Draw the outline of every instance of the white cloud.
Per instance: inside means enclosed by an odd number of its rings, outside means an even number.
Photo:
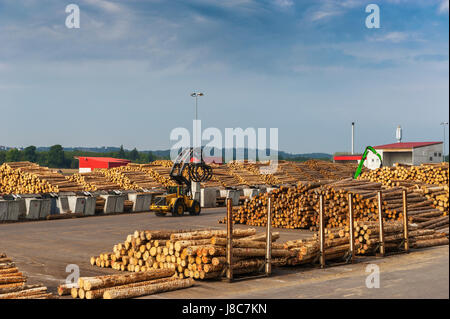
[[[449,11],[449,0],[443,0],[440,5],[439,10],[440,13],[448,13]]]
[[[89,3],[87,4],[93,5],[111,13],[117,13],[123,10],[123,8],[119,5],[115,3],[110,2],[105,0],[84,0],[84,2]]]
[[[377,37],[376,36],[373,40],[380,42],[392,42],[397,43],[402,42],[410,38],[409,34],[408,34],[404,32],[391,32],[384,35]]]
[[[320,10],[315,12],[310,16],[311,21],[316,21],[329,17],[339,15],[343,13],[343,11],[339,10]]]
[[[290,7],[294,5],[293,1],[291,0],[275,0],[275,4],[281,7]]]

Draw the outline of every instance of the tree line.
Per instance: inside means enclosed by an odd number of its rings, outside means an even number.
[[[135,163],[147,163],[162,158],[149,152],[139,152],[135,147],[132,151],[124,150],[123,145],[118,152],[93,152],[76,150],[72,151],[65,151],[61,145],[52,145],[48,151],[37,151],[36,146],[29,146],[22,150],[14,149],[0,151],[0,165],[6,162],[28,161],[52,168],[78,168],[79,164],[75,156],[107,157],[126,159],[128,159]]]

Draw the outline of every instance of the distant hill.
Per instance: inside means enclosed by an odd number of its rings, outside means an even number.
[[[102,146],[104,147],[64,147],[65,152],[66,151],[79,151],[86,152],[103,153],[118,152],[120,149],[120,147]],[[44,151],[44,152],[49,150],[51,148],[49,147],[37,147],[37,151],[39,152]]]
[[[304,160],[313,159],[329,160],[333,159],[331,154],[323,153],[310,153],[294,154],[281,151],[279,151],[278,156],[280,160],[300,160],[300,161]],[[159,150],[155,151],[151,151],[154,155],[166,158],[170,158],[170,150]],[[248,153],[248,149],[244,149],[244,156],[247,157]],[[225,150],[222,150],[222,156],[225,157]],[[234,155],[236,152],[236,150],[234,150]]]

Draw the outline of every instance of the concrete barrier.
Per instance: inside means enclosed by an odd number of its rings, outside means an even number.
[[[9,220],[8,215],[8,211],[9,201],[4,200],[0,200],[0,221],[7,221]]]
[[[115,212],[116,206],[116,195],[101,195],[99,196],[105,199],[105,203],[104,208],[103,210],[104,214],[110,214]]]
[[[45,219],[49,214],[50,216],[51,208],[51,200],[50,198],[40,199],[40,207],[39,218],[41,219]]]
[[[84,215],[89,216],[95,215],[96,201],[96,197],[87,196],[85,199]]]
[[[25,198],[26,215],[25,218],[30,219],[39,219],[40,215],[40,211],[41,201],[40,199],[32,198]]]
[[[115,208],[114,212],[116,213],[120,213],[124,212],[124,202],[127,198],[127,195],[125,194],[123,195],[116,195],[116,201]]]
[[[216,202],[218,190],[217,188],[211,188],[205,188],[201,189],[201,198],[200,203],[201,207],[205,208],[216,207]]]
[[[244,196],[246,196],[250,199],[251,199],[255,196],[259,194],[259,189],[253,188],[245,188],[243,189],[244,193]]]
[[[69,209],[71,212],[72,213],[84,213],[85,208],[86,200],[84,196],[69,196],[67,197],[68,199]]]
[[[150,210],[150,206],[152,202],[153,198],[153,194],[144,194],[144,200],[143,207],[143,211],[148,211]]]
[[[231,198],[233,206],[235,206],[239,205],[240,191],[238,190],[232,190],[222,189],[224,190],[220,190],[220,197],[225,197],[226,199]]]
[[[18,203],[19,209],[19,218],[26,218],[26,213],[27,209],[26,208],[25,199],[21,198],[16,198],[15,201],[16,202]]]
[[[54,215],[62,214],[70,212],[69,201],[67,196],[62,196],[54,199],[54,205],[52,205],[52,207],[51,214]]]
[[[200,202],[201,198],[201,184],[197,182],[193,182],[191,185],[191,188],[192,198]]]
[[[9,201],[8,206],[8,219],[11,221],[17,221],[19,220],[20,212],[20,201],[16,200],[12,201]]]
[[[132,211],[135,212],[139,212],[144,211],[145,194],[137,193],[129,193],[128,196],[128,200],[132,201],[133,203]]]

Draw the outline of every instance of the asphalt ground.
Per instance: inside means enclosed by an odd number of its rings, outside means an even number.
[[[209,298],[238,298],[314,298],[381,298],[385,299],[400,298],[449,298],[449,246],[440,246],[382,258],[372,257],[360,257],[355,264],[337,265],[323,269],[304,266],[274,268],[272,277],[244,280],[231,283],[223,281],[197,281],[194,287],[187,289],[148,296],[143,298]],[[68,265],[78,265],[81,276],[91,276],[118,273],[114,270],[91,266],[89,262],[90,257],[105,252],[111,252],[114,244],[124,241],[127,235],[138,229],[191,229],[206,228],[225,229],[225,225],[217,223],[225,216],[225,208],[203,209],[201,216],[165,217],[157,217],[151,212],[90,217],[71,219],[0,224],[0,252],[4,252],[15,261],[19,268],[28,278],[28,283],[42,283],[55,293],[57,287],[70,274],[65,270]],[[292,239],[307,238],[312,233],[305,230],[295,230],[273,229],[281,234],[280,242]],[[368,288],[366,282],[369,276],[375,276],[374,269],[379,271],[379,288]],[[235,225],[236,228],[248,228],[244,225]],[[264,228],[256,227],[258,232],[263,232]]]

